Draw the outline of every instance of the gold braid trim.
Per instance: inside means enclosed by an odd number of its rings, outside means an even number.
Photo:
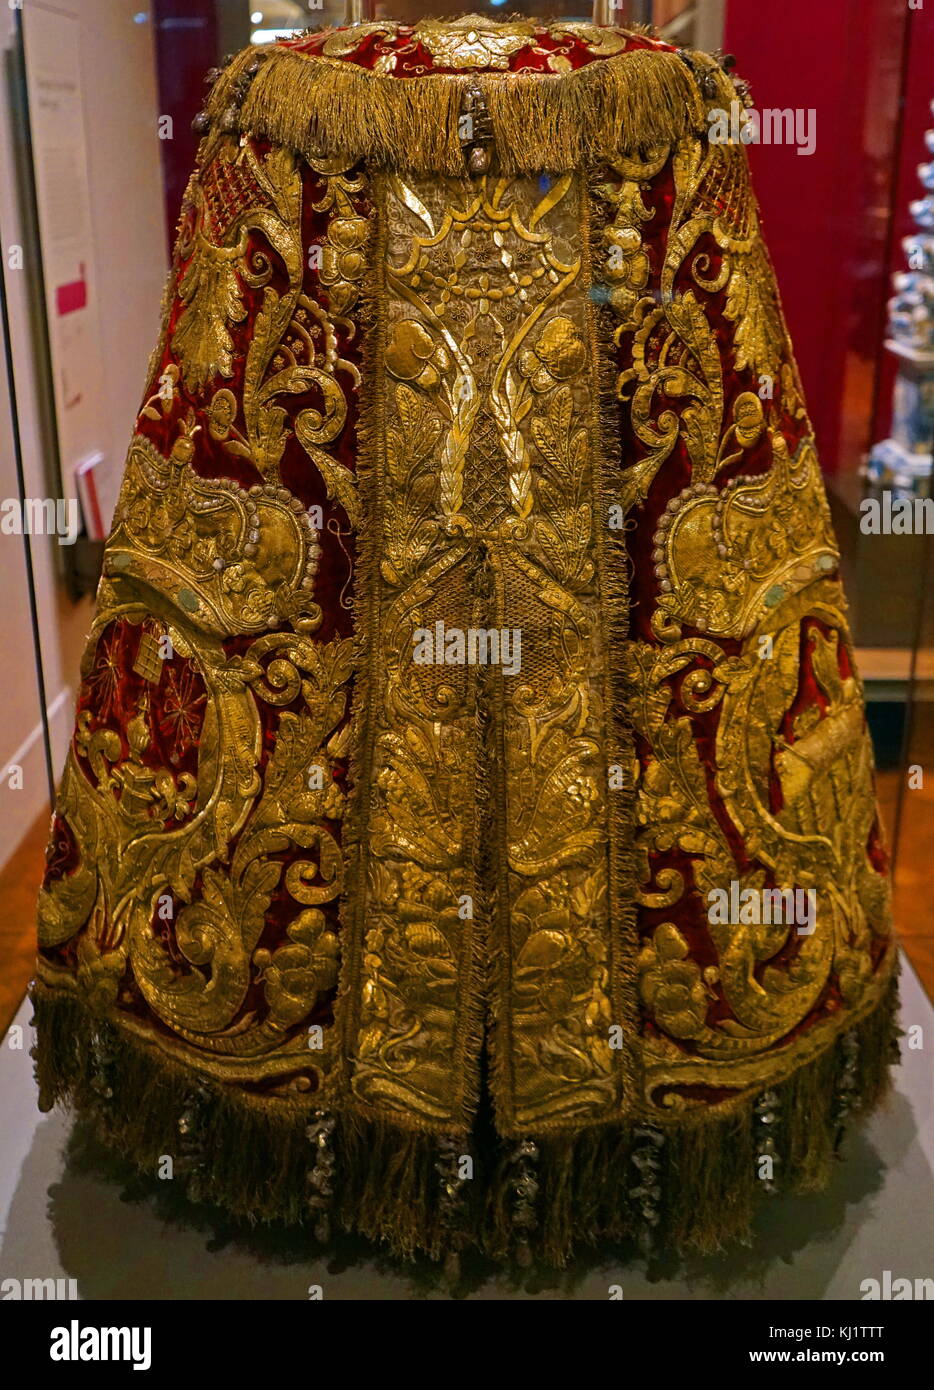
[[[246,69],[257,60],[257,49],[249,48],[237,55],[216,83],[204,108],[213,125],[261,135],[292,148],[311,160],[333,158],[420,173],[460,174],[465,168],[458,122],[465,92],[480,89],[488,109],[499,170],[505,174],[575,168],[643,147],[675,142],[689,132],[707,129],[706,113],[711,106],[728,108],[736,90],[714,58],[696,51],[672,52],[636,49],[565,74],[514,74],[494,72],[400,78],[363,69],[347,62],[274,47],[267,52],[240,106],[236,88],[250,79]]]
[[[637,983],[639,878],[634,853],[636,823],[635,748],[633,730],[625,713],[633,708],[633,694],[623,658],[629,641],[630,599],[629,562],[624,540],[609,528],[610,508],[619,503],[620,416],[614,368],[613,317],[607,305],[599,305],[590,292],[587,301],[587,325],[593,377],[592,393],[595,527],[600,539],[598,560],[606,715],[606,770],[621,768],[621,785],[608,789],[609,924],[614,1020],[624,1026],[624,1043],[621,1060],[625,1087],[624,1106],[631,1110],[635,1097],[642,1095],[642,1063],[639,1030],[640,1007]],[[594,213],[593,185],[598,177],[592,171],[581,187],[581,242],[586,287],[594,286],[594,266],[606,252]]]
[[[379,539],[382,534],[379,506],[380,441],[386,436],[382,396],[376,386],[384,349],[385,315],[379,308],[385,301],[386,226],[384,193],[378,179],[369,184],[371,205],[366,250],[366,269],[358,312],[358,332],[363,354],[356,439],[356,473],[362,511],[369,523],[356,531],[353,592],[354,636],[354,681],[351,708],[352,731],[348,775],[350,792],[342,839],[345,864],[344,887],[340,908],[343,959],[334,1011],[340,1065],[324,1098],[325,1105],[346,1104],[350,1095],[354,1034],[361,981],[361,967],[365,929],[362,910],[366,900],[366,836],[371,792],[375,720],[372,692],[376,677],[374,666],[379,605]]]

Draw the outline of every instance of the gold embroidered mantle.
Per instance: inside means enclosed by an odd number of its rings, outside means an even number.
[[[769,1106],[782,1112],[789,1185],[811,1187],[825,1176],[843,1104],[871,1103],[884,1081],[894,955],[871,756],[823,486],[740,146],[708,144],[702,111],[728,80],[710,63],[639,36],[584,26],[471,26],[360,26],[236,60],[214,90],[208,131],[185,200],[163,322],[111,532],[40,902],[39,1073],[47,1102],[70,1092],[146,1167],[174,1104],[203,1137],[188,1156],[201,1192],[244,1212],[300,1218],[326,1209],[405,1250],[478,1242],[495,1250],[541,1225],[544,1253],[564,1259],[579,1220],[586,1235],[656,1228],[678,1242],[715,1242],[747,1221]],[[749,912],[724,922],[709,909],[718,893],[763,896],[777,890],[810,896],[811,928]],[[406,110],[455,120],[397,159],[384,123]],[[637,115],[627,148],[611,148],[605,94]],[[450,1167],[458,1153],[475,1153],[482,1177],[469,1191]],[[477,1128],[488,1098],[496,1137],[519,1146],[497,1155]],[[250,1176],[225,1154],[240,1133],[257,1152]],[[314,112],[340,90],[326,149]],[[372,103],[360,142],[348,147],[349,113]],[[681,1194],[662,1203],[653,1180],[667,1166]],[[307,1196],[301,1159],[307,1122],[315,1154]],[[539,159],[546,125],[562,163]],[[405,77],[406,62],[451,69]]]

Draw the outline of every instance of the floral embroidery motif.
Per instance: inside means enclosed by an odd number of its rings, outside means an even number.
[[[880,996],[892,956],[884,854],[873,802],[872,762],[823,487],[740,149],[686,136],[584,173],[373,176],[336,159],[310,162],[275,141],[212,131],[188,194],[155,374],[126,463],[40,906],[41,977],[225,1085],[255,1087],[290,1104],[312,1097],[419,1129],[465,1135],[476,1113],[482,1043],[489,1040],[496,1124],[504,1135],[564,1133],[612,1120],[667,1121],[688,1109],[777,1085]],[[538,29],[471,19],[411,31],[441,65],[503,71]],[[706,895],[735,882],[742,888],[800,887],[817,895],[817,929],[798,937],[783,923],[709,921]],[[460,630],[520,630],[521,669],[415,663],[414,634],[439,623]],[[556,24],[549,36],[604,57],[629,42],[614,32]],[[326,543],[352,572],[357,632],[351,625],[322,556]],[[399,31],[378,24],[321,41],[327,59]],[[339,509],[324,533],[306,505],[310,494]],[[632,551],[607,523],[610,504],[620,513]]]

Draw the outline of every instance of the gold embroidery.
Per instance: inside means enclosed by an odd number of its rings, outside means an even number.
[[[391,36],[397,27],[394,22],[382,23],[371,22],[355,24],[345,29],[339,29],[328,36],[321,50],[327,57],[342,58],[354,52],[365,40],[373,36]]]
[[[328,494],[342,505],[354,525],[359,519],[355,476],[326,449],[340,435],[347,418],[347,392],[359,384],[359,370],[338,354],[336,324],[345,324],[358,298],[368,231],[368,219],[358,213],[354,200],[365,186],[336,160],[313,166],[324,177],[325,193],[312,210],[330,213],[320,259],[320,280],[329,293],[329,309],[303,291],[305,268],[301,226],[302,180],[295,156],[279,146],[260,158],[251,142],[220,137],[208,144],[203,175],[190,186],[195,225],[180,239],[180,256],[191,258],[178,288],[185,305],[171,339],[186,384],[196,387],[233,372],[232,343],[226,324],[243,320],[247,312],[240,283],[262,294],[245,359],[242,394],[243,429],[238,427],[238,398],[226,387],[215,390],[208,406],[209,432],[229,453],[246,458],[267,478],[275,482],[289,433],[281,397],[318,390],[324,408],[308,407],[295,416],[295,435],[322,475]],[[288,285],[281,295],[271,284],[276,266],[267,251],[250,247],[250,232],[260,232],[283,263]]]
[[[478,1017],[488,1005],[481,962],[487,949],[496,961],[490,1029],[499,1124],[506,1128],[574,1123],[612,1111],[620,1091],[608,1033],[612,1016],[606,871],[607,811],[602,755],[606,714],[601,681],[591,453],[588,443],[593,385],[585,342],[587,302],[580,259],[569,250],[579,233],[580,182],[568,175],[540,190],[534,181],[388,182],[384,371],[385,459],[377,493],[382,515],[379,560],[370,804],[362,834],[368,845],[367,898],[355,907],[367,926],[352,1083],[356,1097],[429,1119],[457,1121],[474,1082]],[[433,633],[438,622],[450,629],[521,629],[521,673],[413,663],[416,630]],[[489,886],[476,880],[479,778],[493,778],[504,810],[491,910],[479,921],[472,911]],[[493,743],[478,743],[477,724],[486,709]]]
[[[574,22],[562,22],[549,25],[548,32],[553,38],[571,37],[583,43],[591,54],[602,58],[622,52],[626,47],[630,35],[625,30],[605,28],[594,24]]]
[[[630,674],[638,691],[637,726],[651,752],[640,782],[640,847],[644,857],[645,905],[667,909],[682,901],[689,888],[682,873],[670,868],[651,869],[650,853],[664,855],[674,847],[691,856],[691,876],[706,910],[710,890],[764,888],[768,870],[776,887],[811,889],[816,893],[815,930],[799,936],[791,965],[763,967],[795,939],[794,923],[709,925],[718,963],[701,971],[686,956],[683,939],[671,922],[657,927],[640,960],[643,998],[665,1036],[693,1041],[694,1052],[680,1057],[669,1043],[645,1041],[656,1059],[649,1068],[649,1086],[676,1084],[683,1069],[688,1081],[700,1078],[696,1057],[710,1058],[706,1084],[738,1086],[775,1081],[787,1059],[774,1046],[808,1015],[835,971],[847,1002],[857,1006],[870,982],[869,935],[887,933],[887,889],[867,859],[867,844],[875,813],[870,748],[857,682],[840,674],[840,633],[846,631],[835,584],[814,585],[749,634],[739,657],[727,657],[715,642],[689,638],[657,649],[635,644],[630,654]],[[737,861],[715,815],[691,728],[691,715],[719,709],[716,789],[742,838],[744,861]],[[827,707],[809,706],[807,725],[790,744],[781,732],[800,692],[802,633]],[[719,989],[730,1006],[730,1018],[712,1027],[705,1016]],[[667,680],[686,671],[679,702],[688,713],[671,717],[678,703]],[[783,807],[774,809],[770,777],[775,766],[782,786]],[[762,639],[772,642],[772,657],[762,660]],[[698,657],[715,664],[698,667]]]
[[[745,1225],[765,1105],[781,1107],[781,1160],[801,1189],[824,1178],[844,1104],[874,1101],[884,1082],[891,1018],[889,911],[872,796],[871,755],[819,473],[741,153],[702,142],[705,102],[733,95],[713,60],[645,47],[571,73],[503,74],[524,24],[502,27],[472,18],[457,27],[421,26],[459,76],[396,81],[384,75],[416,50],[407,25],[375,70],[286,48],[236,59],[216,85],[179,247],[180,296],[167,300],[158,363],[173,353],[132,446],[105,565],[41,907],[37,1066],[44,1105],[70,1094],[143,1169],[177,1125],[201,1195],[251,1217],[335,1216],[406,1255],[477,1245],[496,1256],[537,1217],[544,1257],[563,1260],[579,1230],[592,1239],[632,1231],[709,1249]],[[351,578],[338,598],[300,501],[280,481],[301,471],[301,448],[352,521]],[[814,931],[798,935],[788,920],[717,920],[706,911],[710,891],[775,885],[816,895]],[[475,1141],[486,1047],[496,1135],[522,1139],[471,1202],[453,1168]],[[623,34],[558,24],[535,61],[561,70],[579,37],[601,58],[625,49]],[[466,87],[496,149],[486,177],[465,178],[458,115]],[[257,487],[210,479],[222,450],[260,471]],[[373,26],[321,38],[330,56],[398,28]],[[607,510],[633,507],[631,553]],[[384,169],[371,189],[350,153]],[[344,602],[353,581],[355,634],[346,640]]]
[[[421,20],[412,27],[412,39],[426,48],[438,65],[459,70],[482,68],[505,70],[513,53],[529,45],[541,29],[554,39],[571,38],[580,42],[595,56],[603,58],[624,52],[629,38],[627,31],[603,28],[592,24],[563,22],[542,26],[531,20],[514,19],[506,22],[496,22],[477,14],[469,14],[451,21]],[[358,24],[349,29],[336,31],[327,38],[321,51],[328,58],[346,58],[368,39],[374,36],[390,39],[396,36],[401,26],[393,22]],[[392,71],[394,55],[385,55],[376,62],[379,71]],[[552,71],[565,70],[550,62]]]
[[[808,436],[790,452],[776,414],[751,388],[727,396],[710,295],[733,325],[742,370],[775,375],[784,413],[806,426],[742,163],[731,150],[690,140],[616,163],[594,184],[605,249],[619,252],[600,277],[626,359],[615,385],[646,457],[618,473],[625,506],[637,506],[680,439],[693,473],[657,524],[654,641],[624,639],[625,589],[608,557],[596,412],[599,376],[587,195],[582,175],[418,179],[394,173],[379,182],[374,243],[361,180],[339,161],[320,164],[323,304],[305,295],[300,182],[293,155],[220,141],[209,147],[169,375],[203,387],[209,434],[268,477],[254,489],[200,478],[191,467],[200,427],[185,415],[168,459],[141,435],[131,445],[87,662],[95,709],[81,712],[59,807],[81,850],[79,865],[42,893],[42,945],[54,949],[79,933],[77,986],[99,1010],[114,1009],[129,978],[192,1064],[222,1079],[263,1080],[282,1095],[323,1087],[328,1100],[416,1128],[466,1131],[473,1119],[486,1032],[498,1129],[507,1134],[556,1131],[701,1102],[684,1088],[772,1085],[878,993],[883,972],[871,973],[888,933],[887,888],[867,857],[874,817],[870,755],[816,459]],[[297,412],[294,433],[353,522],[363,517],[355,480],[327,450],[343,429],[358,370],[338,356],[338,329],[351,333],[368,255],[374,260],[368,508],[360,536],[356,704],[347,724],[350,642],[318,640],[317,539],[300,504],[278,482],[287,394],[317,390],[321,407]],[[814,890],[818,927],[796,941],[785,923],[705,924],[703,895],[732,883]],[[661,265],[645,242],[651,180],[671,158],[676,202]],[[251,290],[260,295],[240,393],[218,381],[230,371],[229,331]],[[611,759],[637,794],[639,887],[632,895],[628,810],[612,804],[606,776]],[[140,631],[132,666],[141,690],[117,733],[121,673],[116,623]],[[339,985],[336,1027],[311,1057],[298,1025]],[[344,795],[331,772],[353,750],[354,806],[345,841],[334,832]],[[153,737],[151,709],[158,692],[176,759],[197,744],[197,760],[181,771]],[[262,936],[274,896],[297,909],[272,947]],[[629,896],[667,919],[647,928],[637,956]],[[189,665],[162,681],[156,642],[164,635]],[[167,893],[177,908],[170,950],[155,913]],[[491,638],[518,631],[515,671]],[[629,688],[620,711],[610,673],[618,664]],[[471,632],[486,645],[476,663],[463,656]],[[159,395],[142,412],[160,421],[169,410]],[[628,719],[639,738],[638,764],[621,723]],[[435,659],[415,659],[427,634]]]
[[[719,490],[712,485],[694,484],[672,501],[660,521],[655,541],[659,558],[655,569],[660,581],[659,607],[671,618],[721,636],[745,636],[770,609],[837,566],[838,558],[817,458],[810,440],[803,443],[794,459],[790,457],[783,437],[774,429],[770,433],[774,462],[769,472],[761,477],[739,477]],[[733,424],[738,439],[742,431]]]
[[[638,772],[642,904],[651,910],[685,910],[694,894],[717,961],[700,968],[675,921],[654,926],[638,960],[641,999],[660,1032],[646,1035],[645,1100],[684,1105],[679,1087],[697,1083],[734,1087],[775,1084],[834,1024],[818,1025],[797,1044],[782,1044],[836,981],[849,1008],[865,1008],[881,986],[871,973],[870,940],[887,930],[887,887],[867,858],[875,815],[870,745],[838,587],[827,578],[839,563],[814,445],[805,437],[792,455],[772,408],[750,390],[738,393],[727,416],[719,348],[702,297],[724,291],[724,313],[735,322],[735,365],[779,389],[785,411],[805,422],[741,149],[689,141],[613,165],[613,176],[595,184],[596,201],[611,212],[603,230],[609,303],[620,317],[615,340],[631,352],[632,366],[621,371],[616,386],[647,455],[622,474],[620,493],[626,510],[640,502],[680,438],[691,462],[691,482],[663,509],[653,540],[658,603],[651,624],[659,646],[634,641],[626,650],[634,722],[647,750]],[[800,937],[788,922],[719,925],[706,919],[710,892],[795,886],[816,893],[816,927]],[[676,194],[656,295],[651,293],[642,229],[653,215],[643,192],[670,156]],[[696,741],[694,719],[716,715],[716,779],[712,787]],[[772,451],[771,468],[718,485],[718,474],[765,445]],[[821,697],[807,696],[804,715],[794,715],[806,681],[816,682]],[[716,273],[703,238],[712,237],[722,253]],[[742,640],[740,653],[731,656],[718,639]],[[707,1022],[718,1001],[730,1010],[718,1023]]]
[[[286,489],[267,484],[244,491],[230,480],[202,480],[189,467],[197,431],[188,420],[167,460],[140,434],[131,443],[104,566],[105,575],[131,577],[168,597],[202,630],[218,635],[262,631],[277,621],[289,620],[310,631],[320,623],[320,609],[312,597],[320,547],[307,513]]]
[[[617,386],[621,399],[631,400],[632,428],[649,453],[623,475],[620,502],[626,510],[644,499],[654,478],[680,436],[689,450],[694,484],[709,482],[737,455],[727,456],[730,434],[723,427],[723,380],[717,341],[694,289],[675,290],[676,278],[686,270],[699,290],[713,292],[728,286],[725,313],[737,322],[737,366],[778,378],[785,338],[762,244],[743,151],[735,146],[686,139],[671,154],[676,193],[657,297],[646,293],[649,266],[642,245],[642,225],[651,215],[642,198],[642,186],[667,162],[668,149],[653,150],[644,158],[614,162],[615,181],[597,184],[597,196],[615,209],[604,233],[608,263],[609,300],[624,319],[616,338],[631,334],[632,366],[619,374]],[[705,233],[713,237],[722,253],[717,275],[709,276],[710,255],[697,247]],[[661,398],[684,403],[680,415],[658,406]]]
[[[114,622],[141,626],[134,668],[147,685],[126,728],[127,752],[108,720],[110,699],[81,714],[57,804],[82,850],[76,873],[48,884],[40,898],[40,944],[50,946],[66,941],[87,922],[79,950],[78,984],[99,1010],[113,1007],[126,966],[155,1016],[169,1026],[196,1066],[208,1066],[219,1076],[281,1078],[282,1087],[307,1087],[331,1065],[328,1050],[310,1055],[302,1035],[287,1033],[336,982],[336,940],[317,905],[334,901],[342,888],[342,856],[326,820],[342,816],[341,798],[330,774],[350,676],[350,641],[318,642],[311,636],[321,619],[313,594],[317,547],[306,514],[285,489],[268,485],[245,492],[228,480],[201,480],[189,467],[196,433],[186,420],[168,460],[140,435],[132,444],[113,526],[86,660],[90,683],[102,691],[116,685]],[[167,721],[183,741],[197,705],[204,705],[196,776],[155,764],[148,692],[165,679]],[[273,951],[257,948],[273,890],[281,879],[292,901],[306,908],[287,926],[287,942]],[[281,708],[298,700],[301,708],[280,709],[274,752],[260,776],[261,731],[258,703]],[[207,693],[195,696],[191,676],[163,676],[157,637],[190,663]],[[263,981],[267,1009],[239,1017],[253,976]],[[180,904],[174,919],[175,956],[157,928],[164,903]],[[255,634],[242,656],[226,656],[221,639]],[[327,771],[326,789],[308,789],[307,775],[312,764]],[[276,854],[292,845],[309,853],[284,869]],[[285,618],[297,631],[267,632]]]
[[[241,148],[232,137],[215,140],[200,178],[190,182],[191,220],[181,224],[178,254],[189,262],[179,281],[178,294],[184,305],[171,337],[172,350],[181,366],[184,382],[196,390],[218,375],[231,377],[233,343],[227,326],[247,317],[240,280],[254,289],[266,285],[274,273],[271,259],[261,252],[248,256],[250,231],[260,231],[284,261],[291,282],[301,281],[302,263],[299,224],[301,201],[301,181],[294,156],[279,146],[261,160],[247,141]]]
[[[535,33],[535,24],[531,21],[513,21],[506,25],[493,24],[475,13],[450,21],[421,20],[413,28],[413,38],[428,50],[438,65],[459,69],[482,68],[507,69],[510,55],[529,44]]]

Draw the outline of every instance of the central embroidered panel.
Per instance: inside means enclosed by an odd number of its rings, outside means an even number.
[[[624,1050],[612,1047],[612,1024],[623,1024],[618,961],[609,927],[608,662],[603,616],[606,578],[600,544],[597,349],[589,287],[586,195],[578,175],[557,178],[383,179],[375,256],[379,313],[374,346],[377,451],[368,483],[376,523],[363,565],[362,629],[367,636],[358,824],[363,885],[353,901],[364,976],[348,1040],[351,1087],[356,1100],[430,1125],[469,1126],[478,1091],[481,1044],[487,1034],[498,1125],[506,1131],[591,1121],[620,1111]]]

